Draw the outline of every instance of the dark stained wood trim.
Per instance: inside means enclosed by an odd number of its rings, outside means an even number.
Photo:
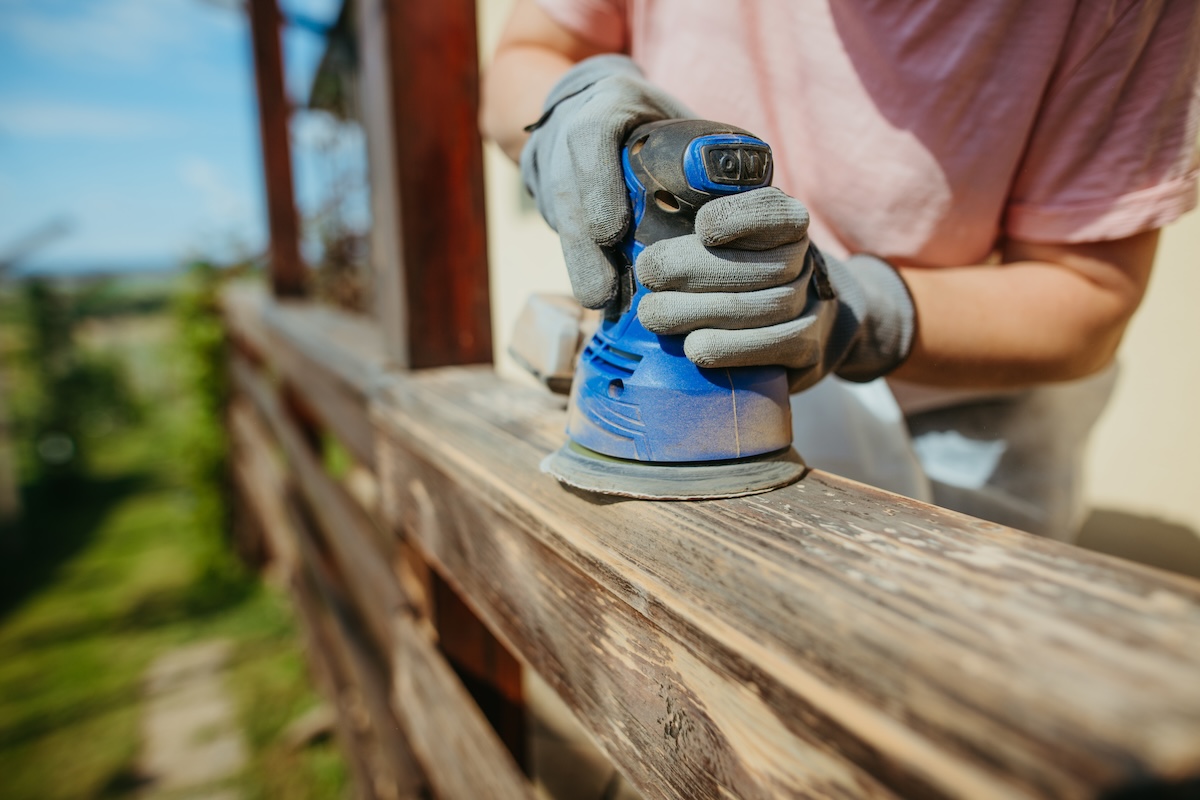
[[[280,34],[281,17],[276,0],[247,0],[246,4],[250,25],[259,113],[260,134],[270,247],[269,269],[274,293],[280,297],[302,296],[306,290],[306,271],[299,252],[299,227],[294,197],[289,127],[290,103],[286,95]]]
[[[413,368],[491,362],[492,348],[484,202],[482,141],[478,128],[479,87],[475,0],[440,0],[436,2],[403,2],[399,0],[357,0],[363,81],[364,118],[371,161],[373,222],[372,243],[377,285],[377,314],[383,327],[388,354],[400,365]]]

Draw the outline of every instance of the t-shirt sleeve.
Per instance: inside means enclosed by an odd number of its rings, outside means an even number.
[[[1161,227],[1196,206],[1198,169],[1197,135],[1200,124],[1200,4],[1194,0],[1131,1],[1097,41],[1085,45],[1073,60],[1069,49],[1057,76],[1051,80],[1013,185],[1004,225],[1008,236],[1028,241],[1069,243],[1118,239]]]
[[[629,41],[625,0],[536,0],[539,7],[558,23],[573,33],[593,43],[607,51],[616,52],[627,52]]]

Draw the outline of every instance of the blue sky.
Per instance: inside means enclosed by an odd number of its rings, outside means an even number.
[[[26,233],[58,217],[70,220],[70,233],[38,251],[21,269],[47,270],[173,266],[194,255],[222,258],[261,249],[265,239],[257,124],[247,22],[232,2],[193,0],[0,0],[0,254]],[[314,158],[314,143],[329,135],[330,122],[321,114],[297,114],[292,127],[300,205],[310,210],[318,201],[329,166]],[[323,46],[320,36],[290,27],[283,42],[291,96],[303,99]],[[315,19],[333,21],[339,0],[284,0],[283,6]]]

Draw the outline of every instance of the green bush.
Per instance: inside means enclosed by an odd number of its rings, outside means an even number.
[[[228,343],[219,307],[219,293],[227,272],[208,262],[197,262],[190,265],[183,290],[176,297],[175,314],[178,330],[178,353],[190,407],[184,431],[187,479],[194,499],[194,513],[202,530],[223,532],[221,536],[214,537],[204,570],[196,589],[218,602],[232,592],[236,593],[247,586],[247,572],[236,559],[232,546],[232,502],[228,463],[229,442],[225,419],[230,387],[226,368]]]
[[[71,295],[45,278],[26,280],[22,288],[24,336],[25,345],[17,365],[27,377],[31,399],[15,422],[20,447],[24,450],[25,478],[28,483],[76,479],[86,469],[88,441],[118,426],[137,421],[142,412],[123,364],[115,358],[85,351],[77,345],[75,330],[78,319]]]

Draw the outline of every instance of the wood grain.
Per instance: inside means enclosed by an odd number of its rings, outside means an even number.
[[[266,302],[262,292],[248,286],[234,286],[222,295],[222,308],[232,338],[241,345],[238,350],[257,364],[268,366],[303,399],[305,407],[314,413],[360,463],[372,469],[374,456],[373,435],[365,409],[371,383],[390,363],[383,347],[383,337],[379,326],[366,317],[319,305]]]
[[[251,509],[267,542],[271,567],[279,576],[281,585],[288,585],[299,564],[298,545],[291,533],[283,494],[286,480],[282,467],[276,462],[270,437],[259,418],[244,398],[233,398],[228,415],[232,445],[232,467],[234,478]]]
[[[367,701],[374,668],[352,639],[356,620],[362,625],[394,683],[388,693],[400,726],[440,798],[532,798],[531,788],[513,759],[435,645],[431,623],[416,618],[401,585],[380,553],[370,545],[372,521],[347,492],[326,474],[275,394],[274,387],[249,363],[235,355],[230,362],[234,385],[263,417],[286,457],[306,510],[313,521],[309,535],[297,537],[302,560],[315,578],[325,605],[339,618],[342,631],[324,635],[340,649],[333,656],[342,663],[342,671]],[[283,502],[284,512],[292,518],[291,529],[305,529],[293,503]],[[318,544],[331,556],[329,564],[322,559]]]
[[[397,618],[394,652],[395,675],[393,706],[402,720],[439,797],[474,800],[533,799],[532,788],[452,669],[432,644],[430,632],[422,630],[413,618],[406,615]]]
[[[354,747],[365,762],[370,792],[376,797],[419,798],[427,796],[427,783],[419,765],[393,714],[388,699],[389,680],[386,667],[378,663],[355,630],[354,616],[348,613],[340,594],[330,582],[322,578],[309,567],[295,577],[293,591],[294,601],[310,624],[318,631],[326,659],[332,663],[342,684],[341,699],[345,714],[356,724],[359,743]]]
[[[252,403],[265,420],[286,457],[295,481],[317,521],[322,537],[347,585],[347,589],[378,648],[385,653],[391,648],[391,617],[408,605],[387,562],[373,542],[376,538],[370,518],[326,472],[306,443],[298,427],[290,421],[272,386],[255,370],[240,358],[235,357],[230,361],[234,384]]]
[[[338,351],[343,371],[373,390],[371,403],[385,516],[506,644],[555,688],[623,772],[649,797],[1097,797],[1125,791],[1197,791],[1200,782],[1200,583],[897,497],[815,471],[791,487],[758,497],[698,503],[653,503],[590,498],[567,491],[537,469],[541,458],[562,442],[563,399],[503,382],[485,368],[454,368],[414,373],[391,372],[350,345]],[[298,303],[287,310],[300,329],[310,311]],[[427,586],[417,570],[403,569],[408,584]],[[292,336],[296,348],[316,348]]]
[[[236,400],[230,412],[239,453],[233,477],[270,541],[290,556],[283,562],[283,585],[289,589],[305,637],[311,673],[324,694],[337,707],[337,733],[360,797],[405,800],[425,797],[425,781],[411,751],[394,721],[387,698],[387,682],[379,668],[373,666],[361,643],[349,633],[343,612],[340,622],[331,618],[326,610],[331,603],[344,608],[340,595],[331,585],[324,568],[305,521],[290,498],[285,477],[270,451],[275,447],[257,414],[242,400]]]
[[[375,403],[385,515],[418,543],[503,638],[555,686],[637,787],[650,797],[801,796],[1091,797],[1130,784],[1200,777],[1200,587],[1194,582],[907,500],[815,471],[790,488],[751,498],[693,503],[592,500],[565,490],[537,469],[541,457],[562,442],[563,402],[501,381],[485,369],[449,369],[392,377]]]

